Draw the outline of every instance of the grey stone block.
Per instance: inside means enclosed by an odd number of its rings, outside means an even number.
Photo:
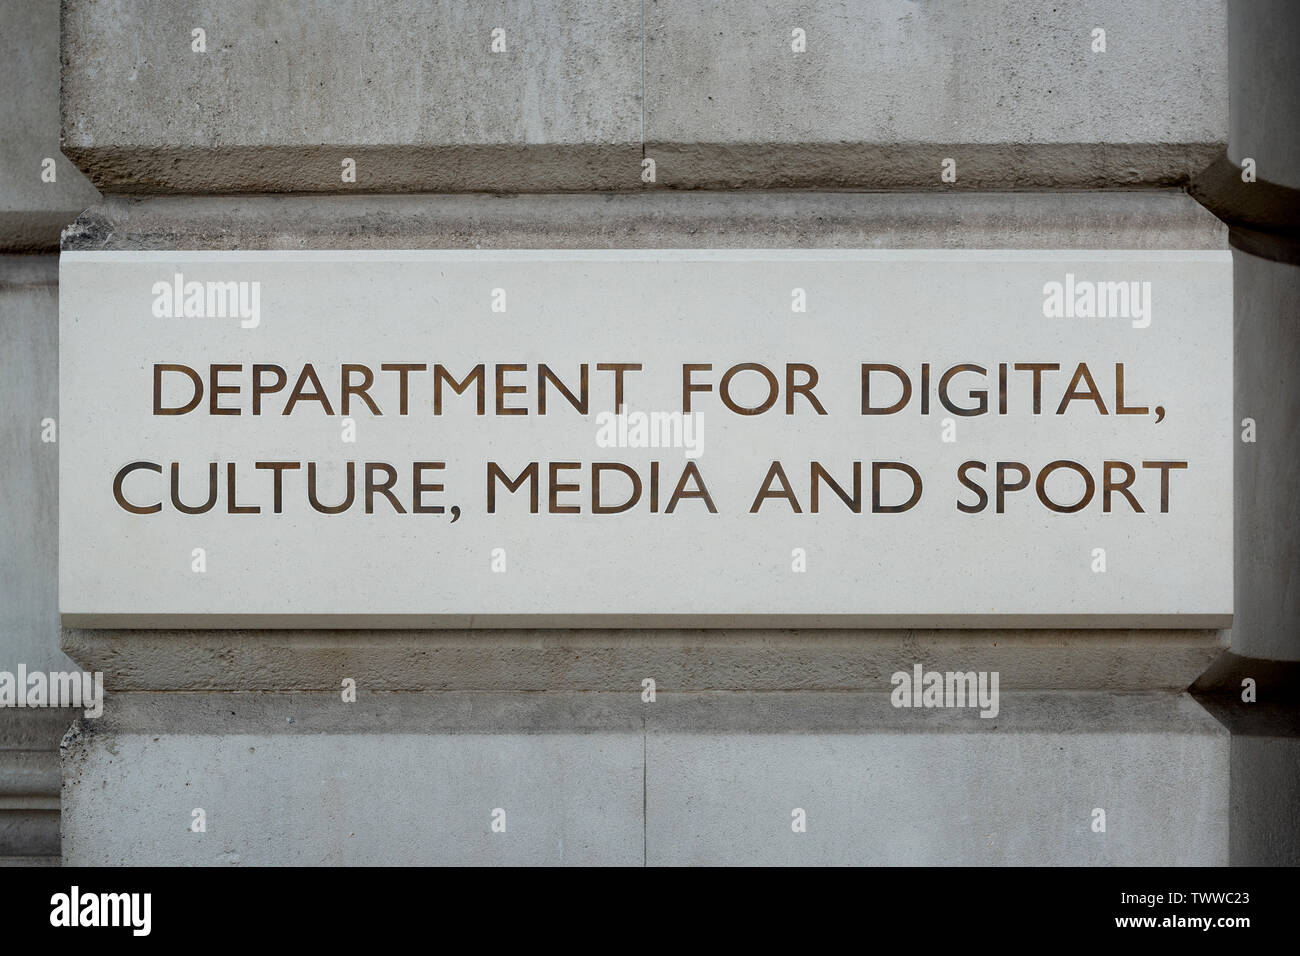
[[[1182,690],[1189,686],[1226,647],[1226,632],[1203,630],[835,630],[534,630],[300,631],[268,630],[211,631],[65,629],[62,647],[86,669],[103,672],[110,691],[305,691],[333,689],[345,674],[372,691],[624,691],[637,688],[646,676],[668,691],[746,691],[826,690],[855,692],[888,689],[890,675],[919,661],[946,670],[998,670],[1005,689]]]
[[[893,710],[884,696],[862,701],[856,713],[824,714],[809,731],[793,732],[788,707],[777,705],[761,720],[670,718],[679,729],[647,734],[647,863],[653,865],[1225,865],[1228,860],[1228,735],[1187,695],[1005,695],[997,718],[933,710]],[[792,815],[797,808],[805,812],[807,832],[794,832]],[[1094,810],[1105,810],[1106,832],[1093,831]]]
[[[1229,113],[1231,122],[1228,156],[1238,167],[1247,156],[1255,160],[1257,179],[1300,190],[1300,122],[1295,121],[1300,112],[1300,49],[1300,6],[1288,0],[1229,0],[1229,59],[1232,78]]]
[[[190,0],[67,0],[63,19],[64,133],[67,151],[102,189],[117,191],[386,191],[537,188],[580,189],[622,180],[639,185],[640,135],[640,4],[635,0],[591,4],[575,0],[488,0],[471,4],[440,0],[393,4],[346,0],[324,4],[270,4],[249,0],[214,5]],[[342,182],[341,161],[356,160],[356,183]],[[206,53],[192,50],[193,29],[205,30]],[[492,52],[493,29],[504,30],[505,52]]]
[[[307,863],[856,863],[1225,864],[1228,857],[1228,732],[1186,694],[1004,694],[995,720],[971,712],[895,710],[886,694],[662,694],[648,705],[633,691],[620,694],[370,694],[344,705],[336,695],[126,694],[111,698],[101,721],[81,721],[63,749],[64,860],[69,864],[178,863],[217,865]],[[798,806],[809,814],[806,834],[791,831],[791,811]],[[507,833],[490,832],[491,812],[506,809]],[[207,833],[191,833],[192,810],[206,812]],[[1093,808],[1106,810],[1106,833],[1093,832]]]
[[[61,780],[58,749],[60,739],[75,715],[67,710],[2,708],[0,712],[0,865],[22,865],[24,861],[58,855],[60,851],[59,822]]]
[[[1111,0],[1061,6],[1044,1],[975,5],[834,2],[805,8],[780,1],[701,3],[647,0],[606,3],[504,0],[464,6],[440,0],[378,8],[361,0],[312,7],[238,2],[213,8],[194,2],[67,0],[63,37],[66,150],[102,188],[118,192],[341,191],[642,189],[642,149],[658,163],[656,186],[940,188],[939,161],[958,160],[957,189],[1180,184],[1222,151],[1227,140],[1226,14],[1221,0],[1133,5]],[[341,183],[341,159],[357,160],[357,182]],[[492,28],[506,30],[506,53],[490,53]],[[206,29],[207,53],[191,51],[191,29]],[[807,53],[791,52],[791,30],[807,31]],[[1091,52],[1095,27],[1106,29],[1107,52]]]
[[[715,192],[584,195],[263,196],[232,199],[221,197],[113,197],[86,212],[64,237],[64,250],[217,249],[261,249],[758,248],[1227,249],[1227,227],[1179,190],[1010,193]]]
[[[1300,295],[1300,266],[1266,260],[1234,250],[1234,400],[1236,429],[1234,434],[1235,604],[1232,650],[1240,656],[1281,661],[1300,661],[1300,577],[1294,572],[1300,559],[1300,476],[1295,469],[1300,456],[1300,341],[1292,305]],[[1247,418],[1255,421],[1254,442],[1242,441]]]
[[[272,735],[130,737],[83,755],[65,789],[65,861],[85,865],[481,865],[640,864],[640,740],[613,736],[437,736],[409,733],[380,736],[285,737]],[[206,813],[206,833],[190,832],[195,807]],[[505,833],[491,831],[496,809],[504,809]]]
[[[13,671],[20,662],[30,670],[63,670],[73,666],[59,650],[59,619],[57,606],[58,444],[42,441],[43,419],[58,419],[58,353],[57,256],[0,256],[0,337],[6,345],[0,353],[0,439],[9,453],[0,457],[0,522],[6,531],[4,545],[0,547],[0,670]]]
[[[64,859],[67,864],[252,865],[485,865],[638,864],[642,863],[642,738],[626,718],[607,722],[579,700],[572,708],[499,697],[383,695],[348,705],[335,693],[244,701],[225,695],[195,695],[176,701],[116,701],[107,722],[82,721],[83,734],[70,736],[64,755]],[[194,809],[205,811],[206,833],[191,832]],[[505,810],[505,832],[492,831],[495,810]]]
[[[1230,860],[1233,866],[1300,866],[1300,711],[1293,688],[1268,686],[1261,679],[1256,702],[1242,702],[1240,688],[1224,687],[1224,692],[1197,698],[1231,733]]]
[[[1293,726],[1288,735],[1233,736],[1232,745],[1232,804],[1231,859],[1233,865],[1300,866],[1300,726]]]
[[[1039,188],[1180,183],[1223,151],[1228,125],[1226,12],[1222,0],[1060,3],[1043,0],[999,0],[993,3],[833,2],[805,5],[776,0],[722,0],[704,5],[687,0],[649,0],[646,9],[646,151],[657,160],[659,183],[671,187],[862,185],[874,188]],[[956,183],[941,182],[941,161],[956,160]],[[1105,30],[1106,52],[1092,51],[1094,28]],[[806,53],[792,50],[794,29],[806,34]]]
[[[0,99],[0,183],[0,250],[49,250],[57,248],[60,231],[99,196],[76,167],[60,151],[59,74],[59,3],[28,0],[0,0],[0,87],[5,93]],[[44,160],[53,160],[54,183],[42,180]]]
[[[45,809],[12,809],[0,811],[0,857],[47,857],[59,852],[59,832],[60,818],[57,808],[53,810]]]
[[[70,670],[76,667],[60,650],[57,599],[57,443],[42,442],[42,419],[57,418],[58,326],[56,255],[0,255],[0,374],[0,440],[9,452],[0,457],[0,527],[4,528],[0,552],[0,670],[14,673],[21,664],[31,671]],[[58,742],[74,715],[61,710],[4,708],[0,710],[0,857],[46,856],[59,853],[59,779],[57,755]]]
[[[0,867],[57,867],[62,865],[61,856],[55,855],[41,855],[39,856],[0,856]]]

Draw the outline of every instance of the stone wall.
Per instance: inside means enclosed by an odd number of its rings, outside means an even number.
[[[39,441],[57,373],[54,237],[68,250],[395,248],[866,248],[1227,249],[1228,223],[1248,214],[1231,188],[1243,155],[1258,155],[1265,188],[1295,189],[1293,103],[1250,53],[1296,36],[1296,20],[1278,5],[1270,28],[1222,0],[971,4],[516,0],[213,5],[184,0],[62,0],[62,19],[6,2],[11,53],[0,66],[22,86],[1,138],[0,240],[38,256],[0,257],[4,388],[9,444],[0,510],[18,545],[0,555],[0,660],[61,667],[55,591],[55,446]],[[1294,710],[1284,707],[1263,726],[1233,701],[1243,667],[1283,698],[1296,683],[1285,662],[1300,660],[1295,608],[1295,329],[1280,304],[1294,299],[1296,266],[1242,252],[1242,219],[1236,220],[1237,419],[1255,414],[1270,440],[1236,449],[1237,629],[1233,630],[798,630],[152,631],[64,629],[60,646],[80,667],[103,672],[110,697],[104,718],[74,723],[62,754],[64,861],[71,863],[1161,863],[1296,862],[1295,842],[1277,844],[1267,820],[1295,820],[1296,790],[1277,778],[1296,762]],[[898,711],[888,705],[889,674],[918,662],[942,670],[999,670],[1005,697],[997,721]],[[53,853],[50,842],[4,843],[25,811],[3,795],[33,761],[47,818],[53,797],[50,719],[43,738],[0,711],[1,745],[0,824],[0,854]],[[1267,93],[1240,107],[1228,66]],[[508,840],[488,830],[496,808],[508,812]],[[57,188],[38,179],[45,154],[58,168]],[[340,702],[342,678],[358,681],[357,704]],[[808,833],[791,833],[791,809],[807,810]],[[193,809],[203,808],[208,832],[190,832]],[[640,699],[646,676],[660,688],[655,703]],[[1106,808],[1107,832],[1091,829],[1093,809]]]

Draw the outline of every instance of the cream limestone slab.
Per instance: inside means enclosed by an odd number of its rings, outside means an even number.
[[[60,268],[60,611],[67,626],[222,627],[780,626],[1229,626],[1232,612],[1232,295],[1230,254],[1218,251],[493,250],[487,251],[64,252]]]

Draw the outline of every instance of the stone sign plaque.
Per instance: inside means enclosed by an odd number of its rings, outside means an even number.
[[[130,627],[873,626],[1229,626],[1232,612],[1232,314],[1230,257],[1226,251],[516,251],[73,252],[62,255],[60,286],[60,605],[65,625]]]

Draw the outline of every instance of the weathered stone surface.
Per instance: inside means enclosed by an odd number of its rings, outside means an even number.
[[[633,689],[620,695],[359,694],[357,704],[343,704],[337,695],[118,695],[100,721],[83,721],[64,753],[64,859],[68,864],[147,863],[222,865],[308,863],[707,863],[1226,864],[1229,734],[1185,694],[1003,694],[999,718],[988,721],[971,712],[895,710],[886,694],[663,694],[647,705]],[[808,833],[791,832],[791,811],[798,806],[808,812]],[[205,810],[207,833],[190,832],[193,809]],[[491,832],[491,813],[506,810],[507,832]],[[1094,808],[1106,810],[1106,833],[1092,831]]]
[[[0,251],[36,251],[57,249],[60,231],[99,196],[81,172],[60,151],[59,65],[59,3],[25,0],[0,0],[0,101]]]
[[[1108,0],[1063,6],[1046,1],[948,5],[828,3],[800,9],[778,0],[700,4],[675,0],[591,4],[502,0],[464,6],[441,0],[376,9],[360,0],[307,7],[240,1],[212,8],[192,0],[67,0],[64,33],[64,130],[68,152],[103,189],[119,192],[635,190],[664,187],[1058,188],[1180,184],[1222,151],[1227,140],[1226,13],[1220,0],[1131,4]],[[940,182],[941,159],[957,160],[956,183]],[[343,183],[339,164],[347,157],[357,162],[356,183]],[[642,180],[642,155],[658,164],[653,185]],[[790,50],[795,27],[807,32],[807,52]],[[493,28],[505,30],[506,52],[491,53]],[[190,49],[194,28],[206,30],[206,53]],[[1094,28],[1106,29],[1106,52],[1092,52]]]

